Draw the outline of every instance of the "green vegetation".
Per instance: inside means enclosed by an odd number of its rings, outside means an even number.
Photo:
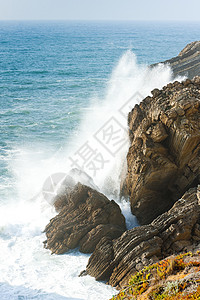
[[[125,300],[140,299],[163,300],[161,299],[170,300],[176,300],[180,299],[187,300],[197,299],[200,300],[200,278],[199,274],[200,270],[200,261],[199,259],[200,253],[198,252],[194,254],[189,252],[171,258],[165,259],[159,262],[144,268],[129,279],[128,286],[124,289],[117,295],[113,296],[112,300]],[[199,276],[195,276],[196,273]]]

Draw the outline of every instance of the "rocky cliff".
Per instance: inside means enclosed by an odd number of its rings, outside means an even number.
[[[102,238],[89,260],[85,274],[93,276],[98,280],[107,280],[110,285],[117,287],[122,287],[126,286],[131,276],[144,267],[157,261],[162,258],[166,257],[171,254],[180,253],[180,251],[197,250],[199,246],[200,236],[200,190],[195,188],[189,190],[180,200],[176,202],[170,210],[161,215],[150,224],[137,227],[125,232],[117,239],[112,241],[108,238]]]
[[[132,211],[144,225],[125,232],[118,238],[114,240],[104,237],[100,241],[92,255],[87,266],[86,273],[100,280],[107,280],[109,284],[119,287],[126,285],[130,276],[142,268],[169,255],[192,249],[198,248],[200,240],[200,192],[196,187],[200,181],[200,77],[196,77],[192,80],[188,79],[182,83],[176,82],[169,84],[161,90],[156,89],[152,91],[152,97],[147,97],[129,113],[130,140],[131,144],[127,157],[128,171],[123,190],[130,195]]]
[[[172,70],[173,70],[174,76],[180,75],[182,76],[186,76],[190,79],[191,79],[195,76],[200,75],[200,41],[196,41],[189,44],[181,51],[179,55],[171,59],[167,60],[161,63],[168,64],[169,64]]]
[[[171,208],[174,203],[191,187],[195,187],[200,180],[200,77],[196,77],[192,80],[188,79],[182,83],[177,81],[166,86],[161,90],[156,89],[152,91],[152,97],[147,97],[129,113],[128,120],[131,145],[128,152],[127,159],[128,172],[122,190],[126,192],[130,197],[131,206],[133,214],[137,216],[140,224],[147,224],[164,212]]]

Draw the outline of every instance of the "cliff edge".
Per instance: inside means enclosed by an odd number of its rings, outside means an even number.
[[[185,76],[190,79],[198,75],[200,75],[200,41],[194,41],[186,46],[179,54],[179,55],[171,59],[165,61],[160,63],[169,64],[173,72],[174,76],[180,75],[181,76]],[[151,66],[155,66],[157,64],[155,64]]]

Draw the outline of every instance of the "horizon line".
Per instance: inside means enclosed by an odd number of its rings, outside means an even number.
[[[15,21],[13,22],[20,21],[29,21],[33,22],[35,21],[39,21],[46,22],[44,21],[50,22],[54,22],[52,21],[59,22],[81,22],[164,22],[188,22],[192,23],[199,22],[200,24],[200,20],[177,20],[173,19],[171,20],[165,19],[167,20],[160,19],[151,20],[153,19],[139,19],[135,20],[131,19],[124,20],[126,19],[0,19],[0,23],[2,21]]]

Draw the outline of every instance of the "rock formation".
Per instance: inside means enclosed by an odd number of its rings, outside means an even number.
[[[56,197],[54,205],[59,212],[57,216],[50,220],[50,223],[46,226],[45,231],[47,239],[44,243],[46,248],[51,250],[52,253],[61,254],[80,246],[80,251],[84,253],[92,253],[100,240],[103,236],[112,240],[120,236],[126,229],[124,216],[122,215],[119,207],[113,200],[111,201],[102,194],[87,186],[78,183],[74,187],[68,186]]]
[[[89,260],[86,271],[86,274],[93,276],[98,280],[108,280],[108,283],[116,287],[122,287],[126,285],[131,275],[140,270],[145,266],[156,262],[160,259],[172,254],[182,251],[194,250],[199,245],[200,237],[200,185],[199,189],[195,188],[191,189],[178,201],[174,205],[171,209],[160,216],[150,224],[134,228],[123,233],[122,236],[117,239],[112,241],[106,237],[102,238]]]
[[[163,62],[161,63],[168,64],[169,64],[175,76],[179,75],[184,76],[184,75],[191,79],[195,76],[200,75],[200,41],[196,41],[189,44],[182,50],[178,56]],[[153,66],[156,64],[152,65]]]
[[[188,79],[182,83],[178,82],[170,83],[161,90],[155,89],[152,92],[153,97],[147,97],[129,113],[128,120],[131,145],[128,152],[127,159],[128,170],[125,182],[121,190],[130,196],[132,213],[137,216],[140,224],[147,224],[164,212],[171,208],[174,203],[191,187],[195,187],[200,180],[200,77],[196,77],[192,80]]]

